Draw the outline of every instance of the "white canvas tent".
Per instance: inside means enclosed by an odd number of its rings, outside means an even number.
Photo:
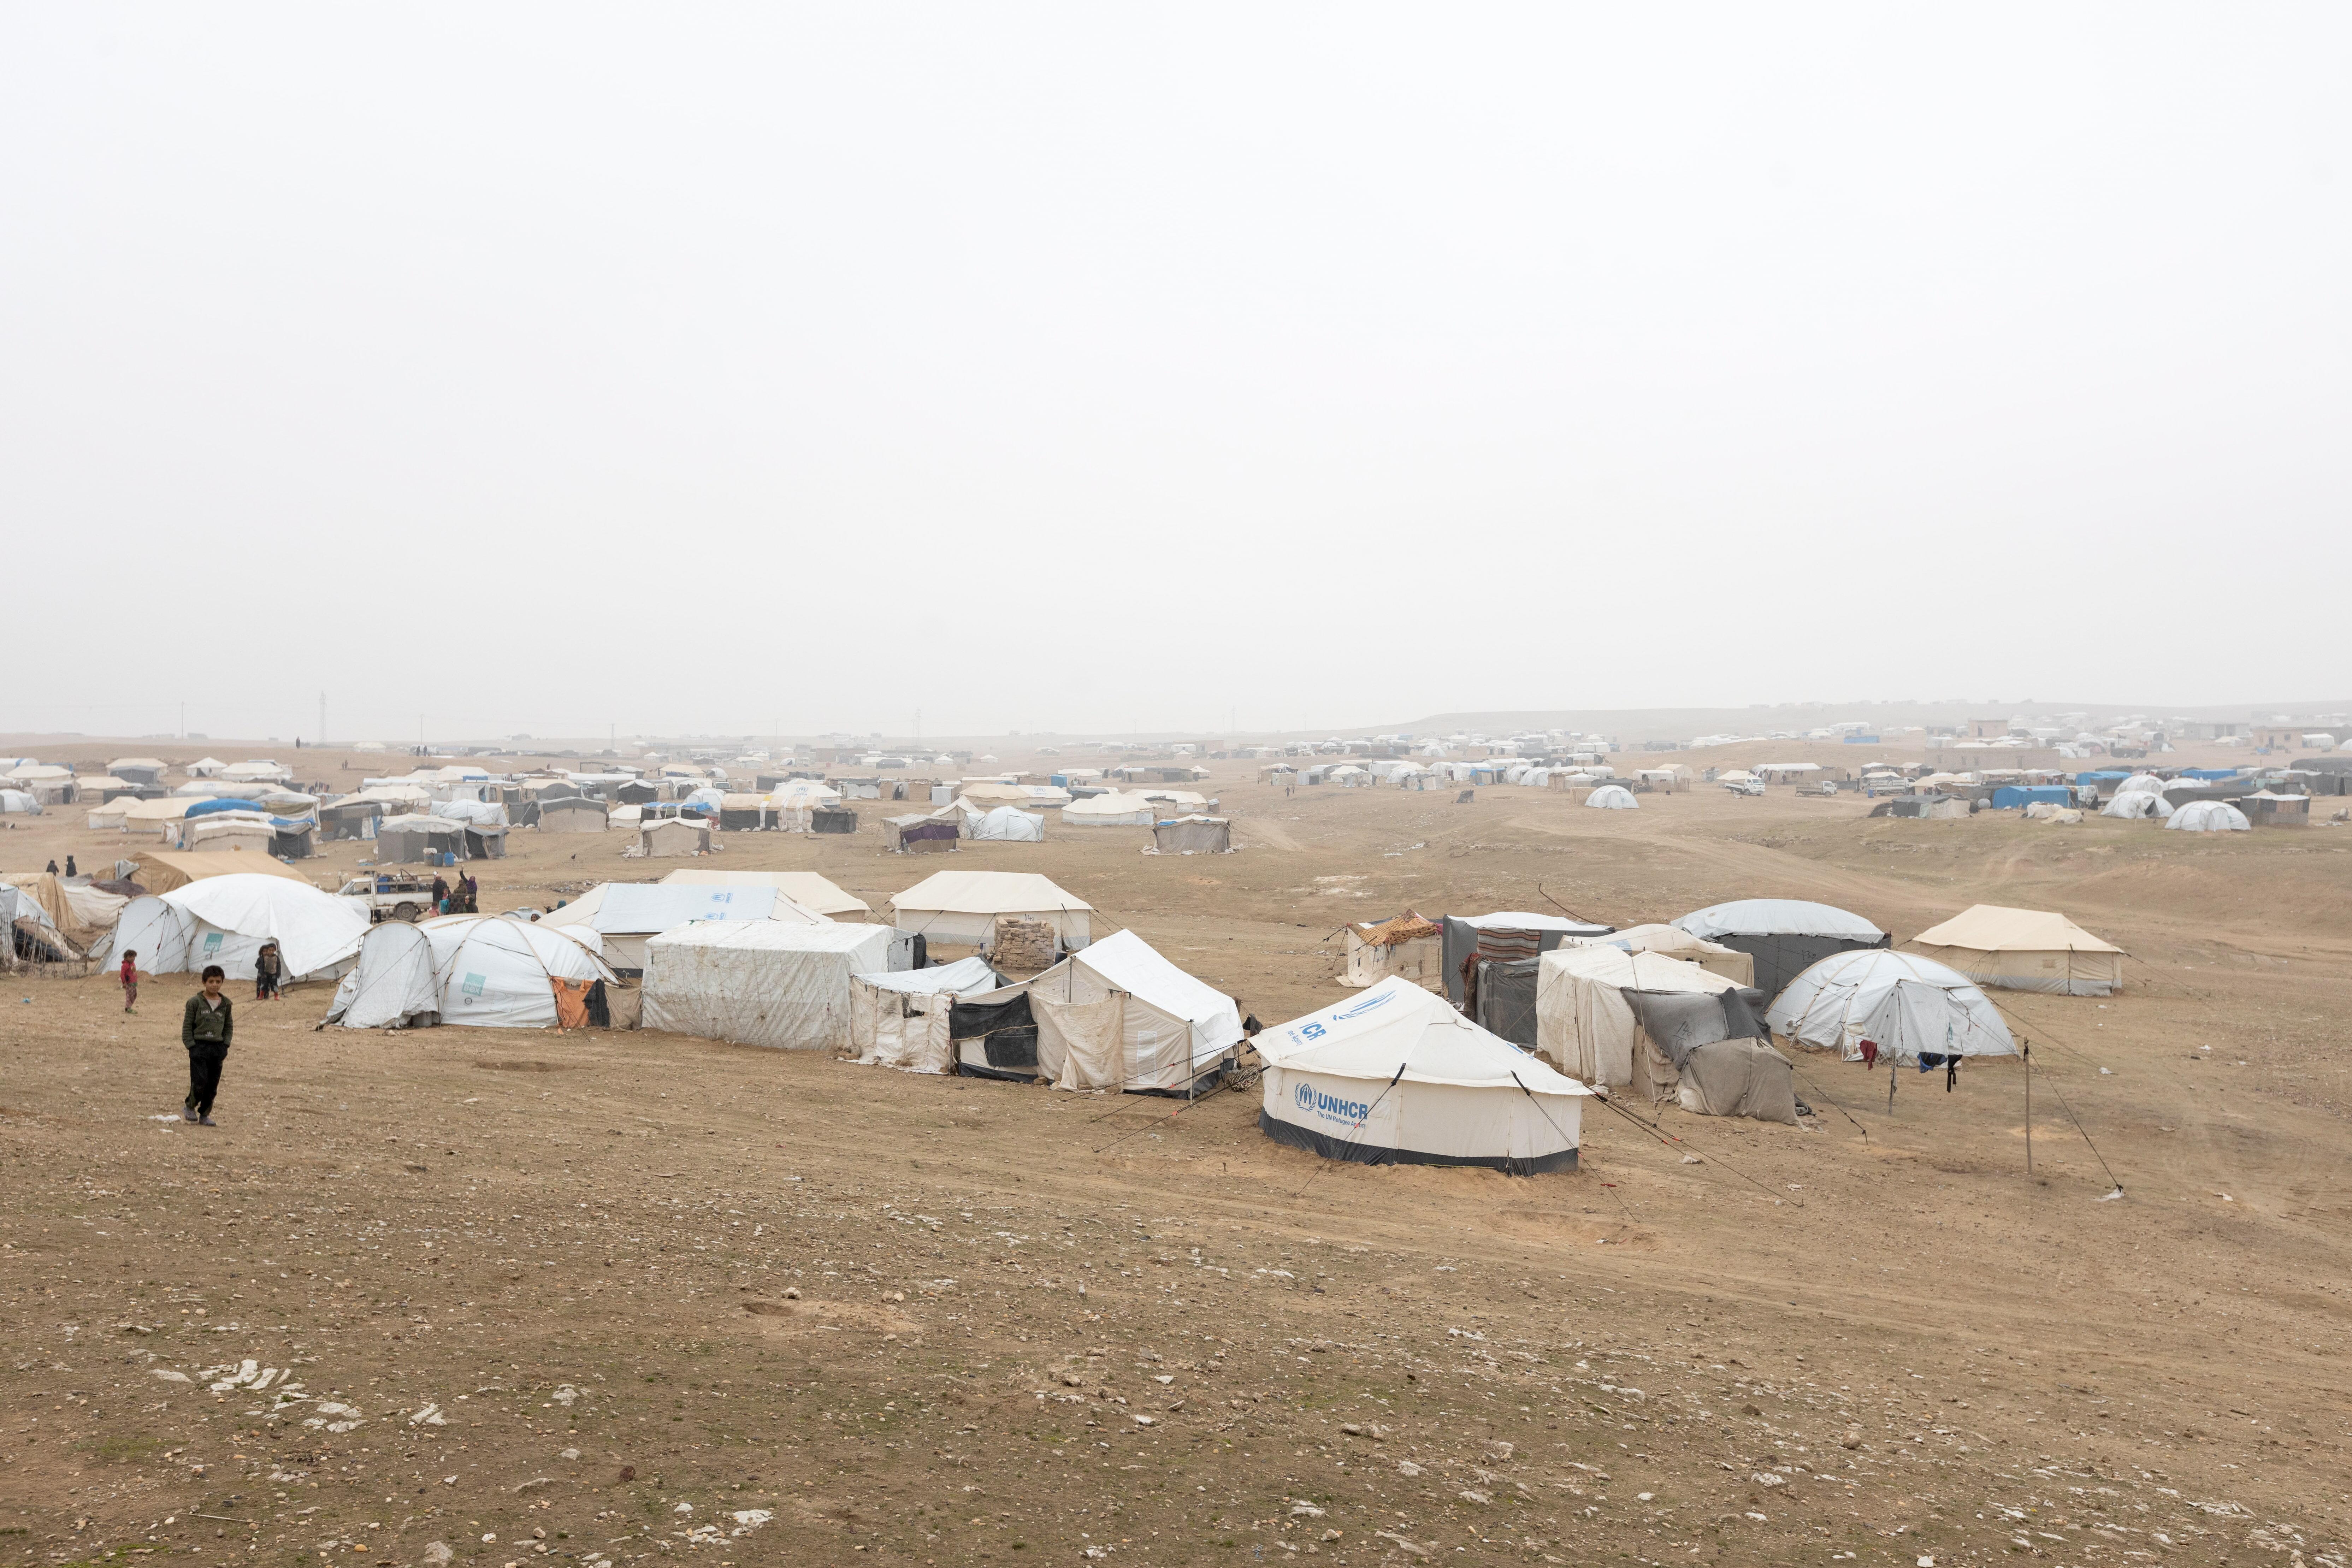
[[[1243,1037],[1239,1012],[1232,999],[1177,967],[1130,931],[1112,934],[1018,985],[970,998],[977,1004],[999,1004],[1025,994],[1036,1032],[1036,1068],[1059,1089],[1182,1090],[1218,1068]],[[986,1065],[982,1053],[973,1065]]]
[[[1629,789],[1620,784],[1606,784],[1593,790],[1584,802],[1584,805],[1591,808],[1620,810],[1637,809],[1640,804]]]
[[[2155,790],[2136,790],[2117,793],[2101,808],[2100,815],[2104,816],[2134,820],[2154,819],[2164,820],[2170,818],[2174,809],[2163,794]]]
[[[1475,1165],[1522,1175],[1575,1165],[1585,1087],[1465,1018],[1440,996],[1393,976],[1345,1002],[1263,1032],[1253,1042],[1266,1064],[1259,1126],[1272,1140],[1330,1158],[1360,1163]]]
[[[957,1066],[950,1026],[953,1001],[959,996],[975,996],[995,990],[1002,982],[986,961],[974,955],[953,963],[902,972],[857,974],[851,979],[851,1043],[860,1063],[933,1074],[951,1074]]]
[[[1150,826],[1157,820],[1158,809],[1156,804],[1140,794],[1111,792],[1077,799],[1062,809],[1062,822],[1066,826]]]
[[[1690,963],[1745,987],[1754,985],[1755,962],[1751,954],[1694,936],[1670,924],[1654,923],[1627,928],[1604,936],[1579,939],[1584,945],[1603,945],[1632,952],[1654,952]]]
[[[852,975],[892,971],[895,948],[889,929],[869,924],[798,924],[757,921],[698,923],[665,932],[646,943],[643,1019],[646,1027],[775,1048],[823,1050],[846,1048],[852,1038]]]
[[[807,871],[724,870],[680,867],[667,872],[659,879],[662,884],[745,887],[764,886],[776,888],[801,906],[831,918],[848,916],[864,919],[873,912],[866,903],[819,873]]]
[[[1540,957],[1537,972],[1538,1051],[1554,1060],[1569,1077],[1597,1086],[1635,1085],[1646,1091],[1654,1088],[1645,1072],[1639,1022],[1622,994],[1625,990],[1714,994],[1738,988],[1734,981],[1664,953],[1626,952],[1612,946],[1564,946]]]
[[[455,914],[412,925],[389,921],[368,931],[358,950],[358,962],[344,977],[325,1021],[364,1029],[438,1024],[461,1026],[544,1028],[560,1024],[555,981],[580,987],[616,978],[592,949],[593,932],[565,932],[503,916]]]
[[[593,931],[601,941],[600,950],[610,963],[625,971],[644,968],[646,942],[655,935],[698,921],[775,921],[802,925],[828,924],[826,917],[796,902],[780,888],[765,885],[664,883],[603,883],[592,889],[582,897],[540,917],[536,924],[555,929]]]
[[[1053,924],[1061,947],[1068,952],[1084,948],[1090,939],[1090,907],[1038,873],[950,870],[938,872],[892,898],[886,909],[898,930],[923,933],[929,942],[984,947],[992,942],[997,920],[1009,915]]]
[[[1035,843],[1045,841],[1044,818],[1042,815],[1024,812],[1008,804],[970,816],[967,837],[974,840]]]
[[[2122,950],[2091,934],[2060,913],[1977,904],[1913,939],[1917,951],[1982,985],[2063,994],[2104,996],[2122,988]]]
[[[1771,1005],[1767,1019],[1776,1035],[1813,1048],[1837,1051],[1845,1060],[1863,1060],[1862,1042],[1873,1041],[1880,1057],[1916,1062],[1924,1053],[1939,1057],[2015,1055],[2015,1045],[1997,1009],[1972,982],[1945,965],[1918,955],[1880,949],[1841,952],[1820,961],[1793,980]]]
[[[109,951],[111,956],[136,950],[140,970],[154,973],[197,972],[216,963],[231,979],[250,979],[254,973],[254,960],[264,942],[277,942],[288,981],[341,974],[368,930],[368,914],[358,906],[297,879],[267,874],[238,873],[207,877],[162,893],[131,900],[121,910]]]
[[[2249,820],[2242,811],[2225,801],[2200,800],[2191,802],[2176,809],[2166,822],[2167,829],[2200,832],[2251,830]]]
[[[1669,922],[1692,935],[1749,953],[1755,962],[1756,986],[1774,995],[1805,967],[1836,952],[1887,946],[1889,936],[1864,918],[1830,905],[1795,900],[1751,899],[1714,905]]]

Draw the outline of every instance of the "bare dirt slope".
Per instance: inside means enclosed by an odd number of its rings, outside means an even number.
[[[109,981],[18,984],[0,1015],[0,1308],[13,1362],[0,1400],[0,1558],[40,1563],[167,1551],[229,1561],[634,1562],[1390,1561],[1950,1563],[1981,1560],[2341,1563],[2348,1509],[2345,983],[2352,974],[2352,834],[2322,828],[2206,840],[2124,823],[1866,822],[1857,802],[1695,794],[1603,814],[1531,792],[1280,791],[1220,778],[1248,848],[1228,858],[1142,857],[1140,829],[1061,830],[1045,846],[970,846],[954,865],[1043,869],[1272,1023],[1336,996],[1337,926],[1398,911],[1561,907],[1625,924],[1741,895],[1823,897],[1906,936],[1975,900],[2059,908],[2134,951],[2133,988],[2114,1000],[2002,996],[2035,1047],[2034,1174],[2025,1173],[2022,1076],[2013,1066],[1905,1079],[1890,1117],[1884,1074],[1805,1058],[1813,1130],[1591,1110],[1580,1172],[1538,1178],[1331,1166],[1264,1141],[1241,1094],[1192,1106],[924,1078],[657,1034],[312,1033],[326,987],[242,1010],[217,1131],[163,1120],[181,1092],[180,977],[154,981],[129,1019]],[[487,908],[554,901],[560,889],[665,869],[592,840],[524,834],[484,875]],[[730,835],[721,866],[817,868],[877,903],[939,864],[880,855],[867,825],[847,841]],[[63,812],[0,837],[0,860],[112,852]]]

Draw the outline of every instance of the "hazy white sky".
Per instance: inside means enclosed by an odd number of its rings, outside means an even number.
[[[1364,725],[1439,710],[2001,693],[2155,705],[2343,696],[2352,305],[2352,13],[2339,6],[1073,6],[596,7],[15,5],[0,13],[0,537],[12,637],[0,730],[155,731],[310,736],[323,687],[339,739],[625,731],[961,731]]]

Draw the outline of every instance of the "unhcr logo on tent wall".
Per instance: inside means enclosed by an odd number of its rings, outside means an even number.
[[[1297,1105],[1303,1110],[1352,1125],[1369,1116],[1370,1107],[1367,1102],[1349,1100],[1320,1091],[1308,1083],[1300,1082],[1296,1089],[1294,1098]]]

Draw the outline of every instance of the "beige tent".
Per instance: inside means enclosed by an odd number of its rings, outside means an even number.
[[[1755,985],[1753,955],[1691,935],[1669,924],[1645,924],[1596,938],[1572,939],[1585,945],[1603,945],[1633,952],[1654,952],[1688,962],[1745,987]]]
[[[58,876],[47,872],[0,871],[1,879],[40,906],[60,934],[84,950],[111,927],[127,900],[99,889],[68,886]],[[0,939],[6,935],[5,923],[0,921]]]
[[[1025,805],[1031,804],[1031,795],[1025,787],[993,780],[977,782],[960,787],[959,797],[985,808],[1002,805]]]
[[[1018,916],[1051,923],[1063,951],[1076,951],[1089,942],[1091,906],[1062,889],[1041,873],[950,870],[939,872],[892,898],[887,909],[899,930],[924,933],[930,943],[982,947],[992,942],[999,917]]]
[[[602,834],[609,826],[609,808],[604,801],[572,795],[540,802],[537,826],[541,833],[578,834]]]
[[[2079,995],[2106,995],[2122,987],[2122,950],[2095,937],[2060,913],[1978,904],[1916,937],[1909,946],[1981,985]]]
[[[176,848],[205,854],[244,853],[269,857],[274,840],[274,830],[267,818],[236,813],[219,813],[181,821]]]
[[[834,919],[870,917],[872,908],[826,878],[813,871],[726,870],[681,867],[666,873],[659,880],[665,884],[774,887],[800,905]]]
[[[1657,1070],[1665,1058],[1644,1047],[1642,1031],[1623,991],[1718,993],[1736,988],[1736,982],[1682,960],[1657,953],[1625,952],[1612,946],[1563,946],[1539,958],[1537,993],[1538,1052],[1558,1063],[1565,1075],[1595,1086],[1627,1085],[1654,1099],[1674,1088],[1671,1063]]]
[[[640,847],[646,856],[657,858],[684,857],[705,853],[709,848],[709,829],[700,822],[683,818],[668,818],[643,825],[640,829]]]
[[[1410,911],[1386,921],[1352,923],[1343,931],[1346,969],[1339,983],[1350,987],[1366,987],[1392,975],[1432,989],[1443,989],[1443,927]]]
[[[287,865],[265,854],[242,853],[228,855],[163,850],[141,853],[131,858],[136,868],[132,879],[153,894],[168,892],[198,879],[236,873],[249,873],[276,876],[308,884],[310,880]]]

